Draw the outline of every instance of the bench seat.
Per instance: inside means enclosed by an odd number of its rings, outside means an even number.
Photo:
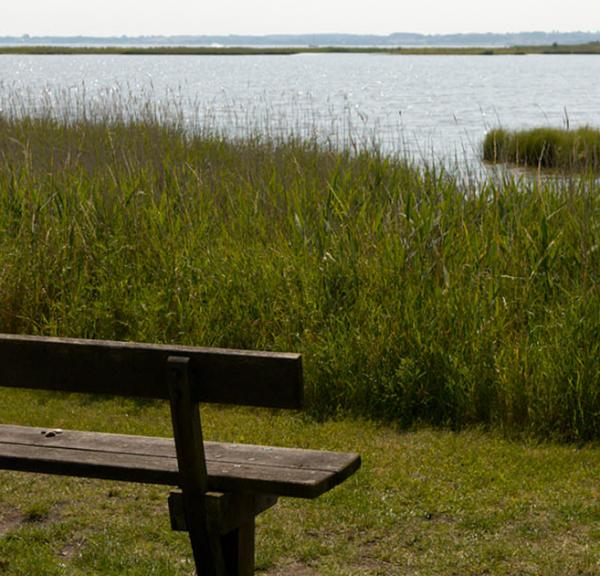
[[[174,441],[168,438],[101,433],[6,425],[0,425],[0,468],[13,470],[175,486],[181,484]],[[342,482],[360,467],[360,456],[357,454],[206,441],[204,445],[208,477],[208,489],[212,491],[315,498]]]

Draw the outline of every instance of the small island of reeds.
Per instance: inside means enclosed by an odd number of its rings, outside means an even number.
[[[512,163],[520,166],[559,170],[565,172],[598,172],[600,168],[600,130],[586,126],[574,130],[554,128],[540,128],[510,131],[501,128],[492,130],[486,135],[483,145],[483,159],[488,162],[499,163]]]

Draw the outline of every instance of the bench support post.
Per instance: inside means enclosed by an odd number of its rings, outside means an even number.
[[[209,524],[209,531],[220,535],[222,549],[227,576],[252,576],[254,572],[255,544],[255,519],[257,515],[277,504],[277,497],[263,494],[241,494],[207,493],[205,500]],[[171,492],[169,498],[169,509],[172,529],[178,531],[188,531],[184,506],[184,500],[181,492]]]
[[[221,539],[227,572],[227,574],[238,576],[254,576],[255,544],[255,518],[252,517],[239,527],[224,535]]]
[[[222,546],[218,533],[210,531],[205,499],[207,488],[207,474],[198,402],[192,400],[189,373],[189,357],[169,357],[167,361],[167,379],[169,388],[173,429],[182,490],[184,513],[198,576],[226,576]]]

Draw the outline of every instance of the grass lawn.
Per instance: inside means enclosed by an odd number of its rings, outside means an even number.
[[[600,573],[600,451],[595,447],[514,442],[476,430],[458,432],[425,429],[403,432],[362,420],[344,420],[319,423],[300,414],[246,409],[203,408],[205,437],[218,440],[359,451],[364,465],[357,475],[318,501],[283,500],[259,518],[257,534],[257,573],[267,575],[499,575],[591,575]],[[169,531],[165,487],[73,479],[1,471],[0,476],[0,575],[193,575],[193,567],[187,535]],[[170,435],[167,404],[92,399],[85,397],[23,391],[3,391],[0,418],[3,422],[162,435]]]

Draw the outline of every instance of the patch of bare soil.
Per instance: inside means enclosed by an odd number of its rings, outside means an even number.
[[[66,561],[72,560],[74,557],[79,556],[83,547],[86,539],[82,538],[66,544],[59,552],[59,556]]]
[[[0,513],[0,537],[4,536],[7,533],[19,527],[24,521],[24,517],[20,511],[16,510],[8,510]]]

